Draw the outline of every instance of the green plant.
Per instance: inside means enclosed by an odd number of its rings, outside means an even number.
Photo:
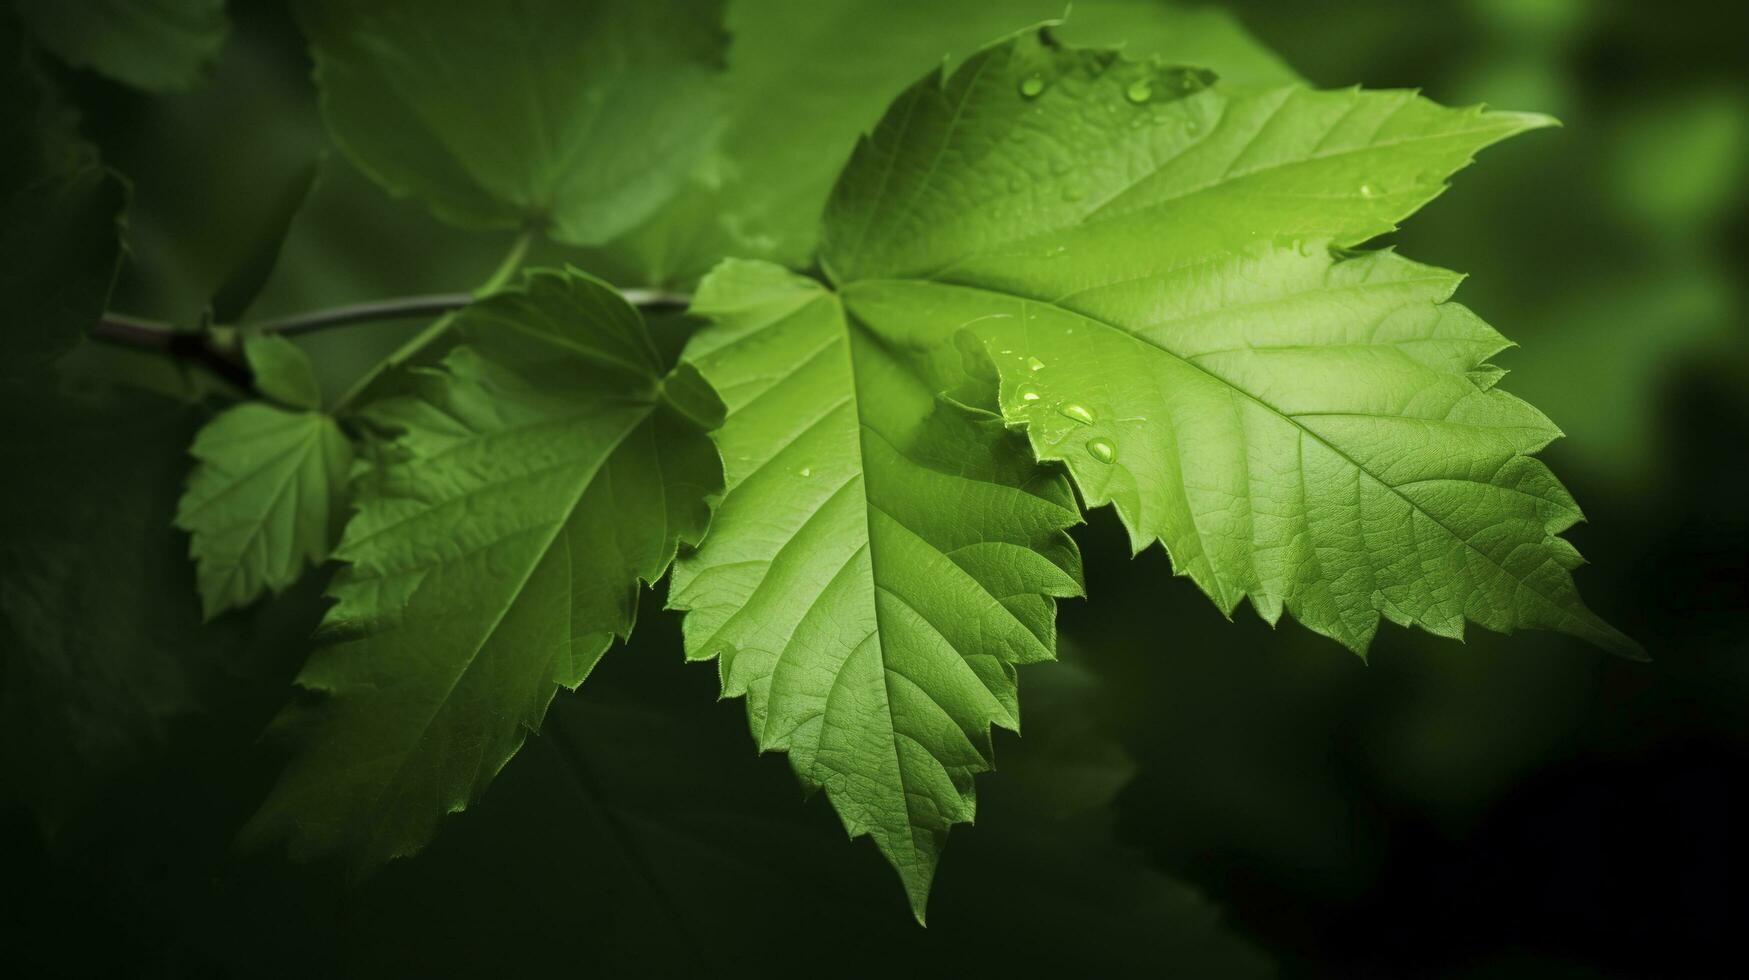
[[[1157,541],[1226,615],[1246,599],[1271,624],[1283,614],[1363,655],[1382,618],[1458,639],[1466,626],[1558,629],[1630,657],[1640,648],[1582,606],[1569,575],[1580,557],[1560,536],[1581,514],[1535,453],[1560,434],[1540,412],[1497,387],[1502,336],[1452,300],[1459,276],[1363,246],[1421,207],[1483,146],[1551,122],[1537,115],[1442,107],[1409,91],[1312,91],[1223,21],[1142,4],[1092,4],[1073,18],[970,47],[1011,27],[1012,12],[915,13],[923,51],[874,54],[840,22],[866,5],[735,5],[695,2],[526,3],[516,18],[477,3],[311,0],[299,5],[332,140],[372,180],[460,228],[517,233],[505,261],[475,290],[251,323],[245,314],[309,185],[299,181],[192,330],[100,314],[117,258],[120,184],[76,144],[23,61],[5,119],[31,151],[7,175],[7,254],[30,278],[0,282],[8,301],[65,278],[7,339],[9,368],[32,369],[93,338],[160,348],[205,366],[230,404],[202,426],[176,524],[187,531],[208,619],[257,602],[330,557],[339,562],[319,639],[278,727],[298,753],[243,834],[368,868],[417,850],[486,788],[563,688],[575,688],[635,619],[641,591],[667,577],[667,603],[684,612],[687,657],[715,661],[725,696],[743,697],[758,748],[785,752],[806,788],[825,790],[851,836],[869,835],[893,865],[920,920],[949,827],[974,816],[974,776],[992,765],[991,726],[1019,729],[1017,667],[1054,657],[1054,600],[1082,594],[1080,558],[1070,532],[1084,508],[1112,504],[1138,551]],[[324,400],[312,363],[288,335],[412,313],[433,318],[335,398]],[[973,52],[883,101],[945,44]],[[596,263],[640,276],[624,293],[578,267]],[[1133,39],[1131,48],[1071,44],[1084,18],[1096,37]],[[530,248],[557,246],[559,267],[522,271]],[[68,234],[66,248],[32,249],[41,227]]]

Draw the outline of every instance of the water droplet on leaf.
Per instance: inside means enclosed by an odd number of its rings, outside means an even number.
[[[1094,423],[1096,417],[1090,409],[1083,405],[1073,402],[1069,402],[1058,407],[1059,414],[1079,424],[1090,425]]]
[[[1019,85],[1020,94],[1027,99],[1035,98],[1041,94],[1046,87],[1046,83],[1042,75],[1038,73],[1033,73],[1022,80]]]
[[[1376,197],[1380,192],[1378,188],[1374,185],[1369,183],[1362,183],[1359,188],[1359,192],[1362,197],[1370,199]]]
[[[1029,403],[1038,401],[1041,397],[1040,393],[1030,385],[1026,385],[1019,388],[1019,394],[1021,401]]]
[[[1036,372],[1042,370],[1046,365],[1036,357],[1029,357],[1026,362],[1030,371]]]
[[[1114,463],[1116,458],[1116,448],[1113,442],[1103,437],[1097,437],[1088,441],[1086,447],[1089,454],[1096,460],[1102,463],[1109,464]]]
[[[811,477],[813,472],[811,467],[804,466],[797,471],[798,475],[804,477]]]
[[[1125,90],[1126,97],[1130,102],[1138,104],[1148,101],[1152,94],[1152,83],[1150,79],[1142,78],[1132,82]]]

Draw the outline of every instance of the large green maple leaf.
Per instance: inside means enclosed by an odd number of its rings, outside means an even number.
[[[1410,92],[1224,87],[1207,74],[1024,37],[986,51],[948,78],[930,77],[907,91],[853,157],[827,209],[822,259],[853,315],[897,335],[936,340],[962,327],[982,341],[1000,376],[1002,414],[1025,431],[1040,459],[1063,462],[1089,505],[1114,504],[1138,549],[1156,539],[1225,613],[1246,596],[1271,623],[1285,610],[1309,627],[1363,652],[1382,617],[1457,638],[1468,619],[1497,630],[1549,627],[1631,655],[1639,648],[1582,606],[1568,574],[1580,557],[1558,534],[1581,517],[1575,504],[1534,453],[1560,433],[1540,412],[1494,387],[1502,372],[1486,361],[1508,343],[1450,297],[1460,277],[1385,254],[1346,252],[1431,200],[1480,147],[1551,121],[1536,115],[1441,107]]]
[[[760,747],[786,751],[806,784],[825,788],[852,834],[868,833],[898,869],[919,917],[947,827],[973,815],[972,774],[990,764],[986,727],[1016,720],[1011,665],[1050,656],[1050,596],[1073,594],[1075,555],[1061,538],[1074,506],[1051,471],[1029,471],[975,405],[995,405],[1044,460],[1062,461],[1090,504],[1115,503],[1138,548],[1157,538],[1226,611],[1247,594],[1272,621],[1286,608],[1311,627],[1363,651],[1381,615],[1454,636],[1466,616],[1491,627],[1552,626],[1629,653],[1635,647],[1581,606],[1567,576],[1578,557],[1556,534],[1578,518],[1570,498],[1531,454],[1557,433],[1539,413],[1493,387],[1501,372],[1485,363],[1505,342],[1448,298],[1457,278],[1384,254],[1351,257],[1341,250],[1381,233],[1442,190],[1445,178],[1486,144],[1547,122],[1542,116],[1443,108],[1411,93],[1216,86],[1211,72],[1128,61],[1112,51],[1065,48],[1044,34],[1004,42],[908,90],[856,150],[825,211],[821,259],[830,287],[757,264],[728,262],[706,279],[694,309],[717,320],[688,350],[731,407],[720,434],[729,485],[711,538],[677,568],[670,602],[685,610],[689,655],[718,658],[726,694],[744,695]]]
[[[1035,468],[998,418],[932,396],[950,383],[952,371],[890,344],[849,317],[838,297],[820,284],[765,263],[729,261],[705,279],[693,308],[716,322],[693,338],[687,355],[724,396],[730,415],[718,435],[728,484],[708,539],[673,572],[669,603],[684,610],[688,657],[718,660],[725,695],[747,696],[750,723],[761,750],[784,750],[806,786],[825,789],[853,837],[867,833],[898,870],[919,919],[949,826],[974,816],[973,774],[991,766],[990,725],[1019,728],[1015,665],[1049,659],[1055,646],[1053,596],[1079,595],[1079,557],[1064,529],[1079,520],[1067,482]]]
[[[396,434],[355,488],[357,510],[335,555],[346,563],[329,590],[336,602],[323,625],[333,642],[315,653],[297,681],[329,697],[313,709],[292,711],[286,724],[305,733],[303,748],[248,829],[249,836],[289,836],[294,854],[340,851],[364,867],[416,850],[432,836],[441,817],[472,802],[536,726],[558,688],[580,685],[615,637],[633,625],[640,584],[660,578],[681,542],[697,542],[709,518],[706,497],[721,488],[721,466],[706,431],[720,420],[722,407],[692,367],[674,367],[659,353],[639,315],[607,285],[575,271],[533,273],[524,286],[479,302],[460,313],[452,328],[461,340],[437,368],[410,372],[408,393],[368,406],[365,421]]]

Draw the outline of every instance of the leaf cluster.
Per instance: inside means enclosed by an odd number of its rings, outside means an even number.
[[[1218,14],[1136,3],[1097,2],[1039,28],[1005,5],[677,1],[525,2],[512,13],[466,0],[308,0],[298,5],[328,135],[344,159],[383,190],[462,230],[520,235],[498,271],[336,396],[283,324],[245,319],[315,175],[299,176],[196,323],[163,340],[172,352],[194,346],[244,381],[191,439],[194,463],[173,519],[187,533],[204,617],[218,626],[332,560],[327,613],[276,731],[296,752],[243,835],[367,870],[426,846],[446,815],[472,805],[548,713],[633,628],[646,587],[683,614],[687,659],[714,662],[723,696],[742,698],[756,748],[784,753],[807,791],[824,791],[850,836],[868,835],[894,868],[920,921],[950,828],[976,815],[975,777],[995,765],[992,727],[1020,731],[1019,667],[1056,658],[1055,600],[1083,594],[1081,558],[1070,532],[1088,508],[1113,506],[1137,552],[1156,544],[1227,616],[1245,601],[1272,625],[1285,615],[1363,656],[1383,619],[1459,639],[1467,627],[1557,629],[1630,657],[1640,648],[1583,606],[1570,576],[1580,556],[1561,536],[1582,513],[1537,455],[1560,431],[1500,386],[1505,338],[1453,298],[1461,277],[1367,245],[1424,205],[1485,146],[1553,122],[1541,115],[1441,106],[1411,91],[1313,90]],[[120,252],[125,185],[80,144],[9,20],[3,125],[19,151],[0,174],[0,296],[17,314],[5,337],[7,374],[39,372],[99,323]],[[66,61],[150,88],[193,85],[225,37],[222,3],[21,5],[37,44]],[[23,637],[57,614],[43,597],[78,574],[30,537],[7,549],[8,627]],[[619,291],[597,272],[623,284],[690,292],[686,317]],[[115,6],[137,20],[132,29],[88,27]],[[520,269],[530,245],[558,257],[550,268]],[[33,657],[54,657],[63,641],[24,637]],[[855,28],[879,20],[880,44]]]

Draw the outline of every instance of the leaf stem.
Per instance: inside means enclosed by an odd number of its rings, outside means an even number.
[[[246,392],[253,392],[253,377],[247,365],[235,351],[227,350],[211,342],[211,338],[205,333],[178,330],[165,323],[114,313],[106,313],[90,334],[96,340],[158,352],[201,365],[224,380]]]
[[[349,325],[443,315],[474,301],[473,293],[436,293],[361,302],[258,321],[246,325],[249,330],[293,336]],[[157,350],[168,350],[183,341],[201,337],[200,332],[181,330],[170,323],[111,311],[106,313],[90,333],[93,338],[105,343]],[[692,301],[689,294],[646,288],[629,288],[620,291],[628,303],[641,308],[685,308]]]
[[[359,377],[340,397],[332,407],[332,412],[338,414],[358,398],[387,371],[403,366],[415,357],[426,347],[445,333],[465,304],[461,304],[444,313]],[[520,233],[502,262],[485,282],[473,291],[472,298],[483,299],[502,289],[517,272],[535,236],[532,227]]]
[[[339,411],[362,394],[385,371],[405,364],[448,329],[456,312],[472,302],[504,289],[520,268],[535,238],[532,229],[519,235],[501,263],[481,286],[469,293],[437,293],[367,301],[258,321],[245,326],[254,331],[292,336],[348,325],[406,319],[437,318],[371,369],[340,397],[332,410]],[[183,330],[170,323],[110,311],[93,327],[90,336],[99,342],[160,352],[199,363],[247,392],[253,383],[248,368],[236,352],[216,344],[208,331]],[[627,302],[639,308],[683,310],[691,303],[690,295],[656,289],[633,288],[620,291]]]
[[[457,307],[437,318],[361,375],[336,401],[332,407],[332,412],[337,415],[360,396],[379,378],[388,371],[402,366],[414,357],[425,347],[444,333],[455,318],[461,307]]]
[[[474,298],[484,298],[502,289],[511,279],[520,267],[534,239],[534,229],[525,229],[515,240],[510,250],[494,273],[480,286],[473,291]]]
[[[290,336],[313,332],[337,326],[397,319],[410,319],[441,315],[468,304],[474,297],[468,293],[446,293],[394,298],[347,305],[258,322],[251,327],[263,333],[277,333]]]

